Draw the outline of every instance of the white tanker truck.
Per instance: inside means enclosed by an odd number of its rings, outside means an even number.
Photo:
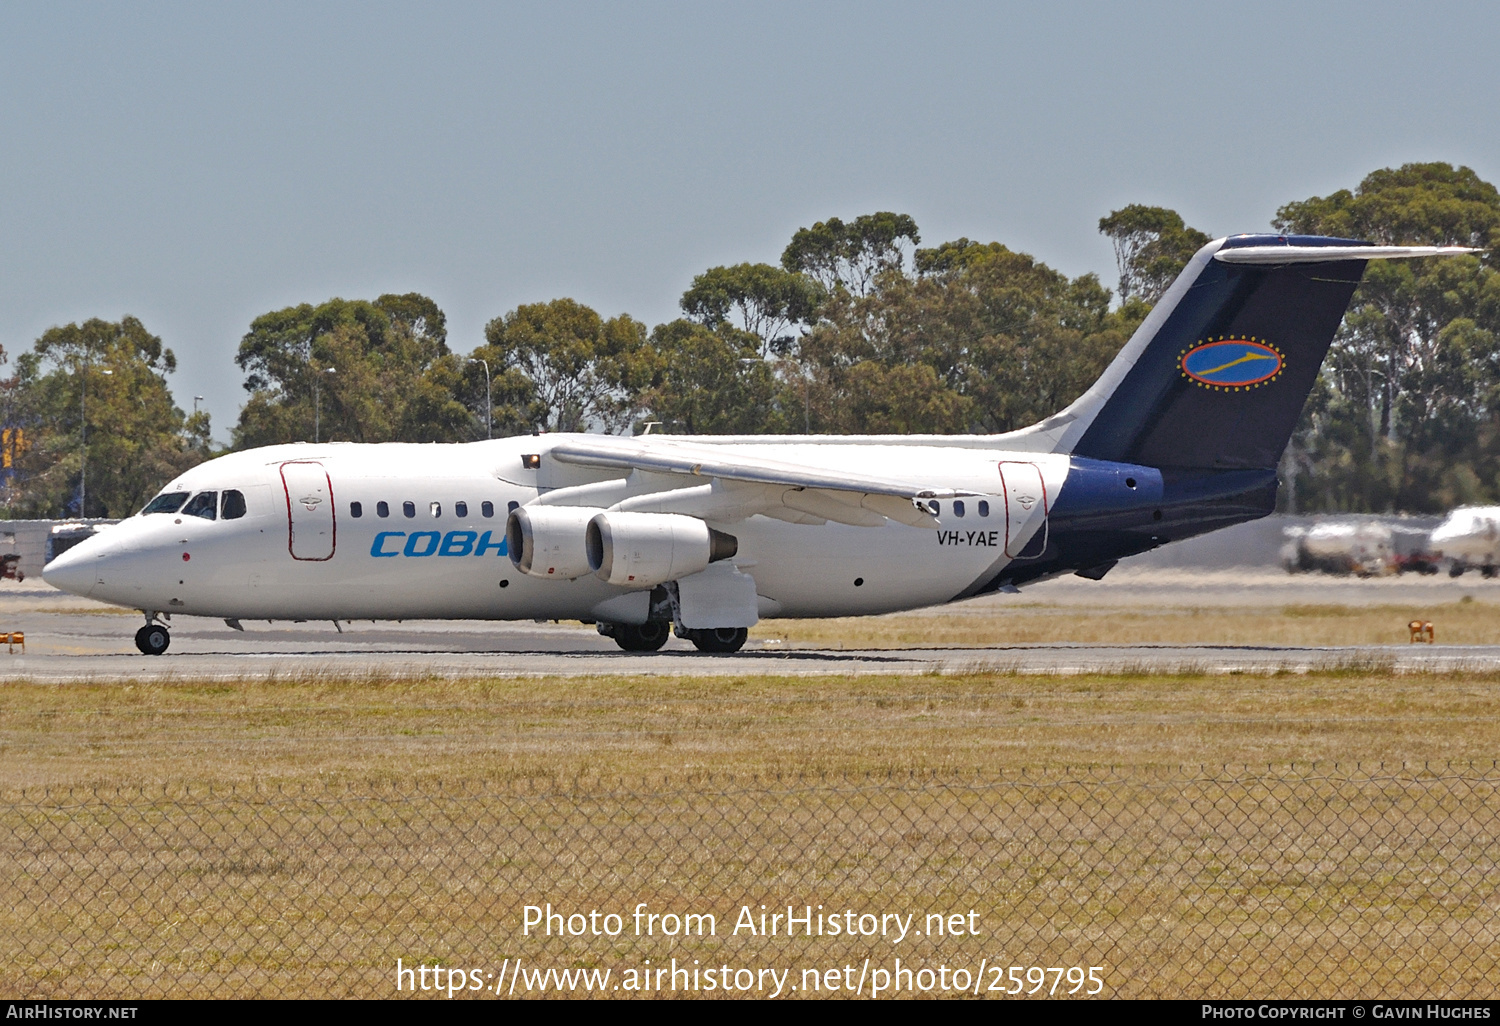
[[[1495,578],[1500,567],[1500,506],[1483,507],[1461,507],[1453,511],[1430,535],[1429,546],[1436,558],[1447,564],[1450,576],[1459,577],[1468,569],[1477,567],[1485,578]]]

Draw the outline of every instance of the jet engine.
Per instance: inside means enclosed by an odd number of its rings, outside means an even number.
[[[586,549],[589,566],[599,578],[613,585],[642,588],[660,584],[702,571],[712,562],[728,559],[737,553],[738,542],[734,536],[713,529],[701,520],[680,514],[617,512],[597,513],[587,524]]]
[[[591,569],[585,546],[585,535],[591,519],[601,511],[596,507],[540,506],[523,506],[511,512],[506,527],[507,550],[511,560],[520,571],[531,576],[554,579],[573,579],[589,573]]]

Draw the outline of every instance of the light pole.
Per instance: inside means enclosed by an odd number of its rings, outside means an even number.
[[[79,519],[86,519],[87,430],[86,407],[88,372],[92,365],[85,360],[80,372],[81,391],[80,408],[80,438],[81,460],[79,502]],[[100,372],[107,376],[112,375],[112,369],[105,368]]]
[[[320,443],[320,390],[321,374],[332,374],[336,372],[335,368],[329,367],[314,374],[315,409],[315,444]]]
[[[492,438],[492,407],[490,373],[487,361],[482,358],[468,358],[469,363],[479,363],[484,367],[486,384],[487,438]]]
[[[203,401],[204,397],[200,395],[195,395],[193,398],[194,406],[193,411],[194,417],[198,412],[198,406],[199,402]]]
[[[798,362],[799,376],[802,380],[804,396],[804,435],[810,435],[810,379],[807,374],[805,366]]]

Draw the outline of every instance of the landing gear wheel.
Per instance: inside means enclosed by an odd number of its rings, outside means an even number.
[[[715,628],[711,629],[692,630],[688,635],[688,639],[700,652],[719,654],[728,654],[736,652],[744,645],[748,635],[747,628]]]
[[[661,649],[669,637],[671,624],[667,621],[658,620],[639,625],[619,625],[614,628],[613,638],[623,650],[633,652],[652,652]]]
[[[144,626],[138,630],[135,636],[135,642],[138,648],[143,654],[152,655],[160,655],[166,651],[170,643],[170,635],[167,629],[159,624],[152,623]]]

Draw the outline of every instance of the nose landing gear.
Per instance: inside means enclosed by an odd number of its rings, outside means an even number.
[[[170,645],[170,634],[165,626],[154,621],[148,623],[137,631],[135,637],[135,642],[140,652],[147,655],[162,655]]]

